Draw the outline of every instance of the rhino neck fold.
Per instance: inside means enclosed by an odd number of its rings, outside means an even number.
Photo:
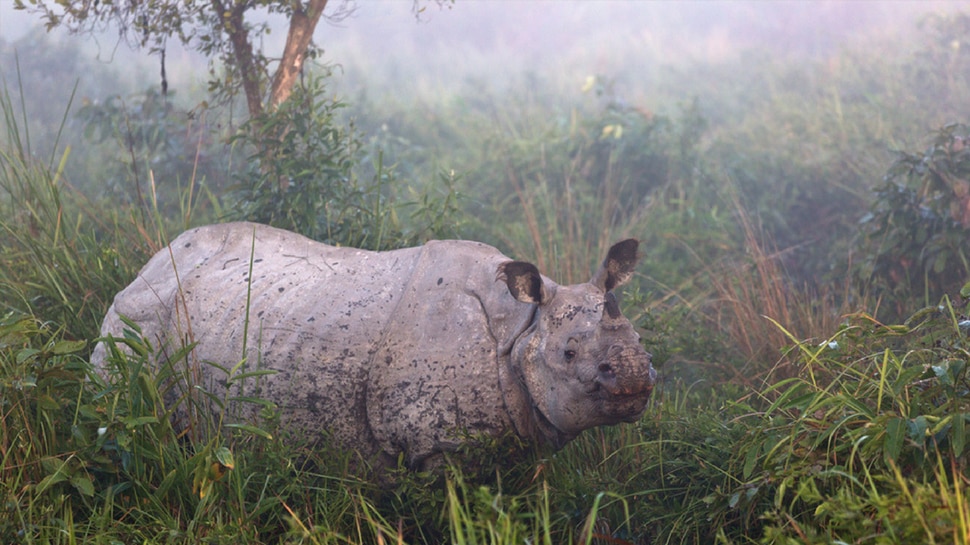
[[[510,333],[507,338],[498,347],[498,357],[508,357],[511,353],[515,345],[521,337],[525,336],[525,332],[534,326],[537,320],[538,312],[538,304],[532,304],[529,311]]]
[[[576,434],[567,434],[555,427],[536,405],[530,394],[522,371],[523,357],[522,352],[537,325],[538,317],[538,305],[532,305],[532,309],[507,342],[500,347],[499,358],[499,380],[504,402],[516,433],[519,437],[536,442],[550,444],[556,451],[574,438]]]
[[[547,443],[552,446],[554,450],[560,450],[567,443],[577,436],[574,434],[568,434],[555,427],[541,411],[537,406],[533,404],[532,409],[537,428],[541,434],[541,438]]]

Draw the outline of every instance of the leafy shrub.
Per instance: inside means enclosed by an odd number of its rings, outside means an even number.
[[[941,304],[916,313],[905,325],[885,326],[866,315],[857,315],[829,339],[819,344],[796,343],[793,347],[803,374],[767,387],[759,394],[769,404],[738,451],[744,463],[740,490],[757,490],[763,501],[773,504],[765,513],[767,543],[859,541],[881,533],[889,543],[948,542],[966,543],[970,538],[970,506],[965,502],[966,432],[969,409],[967,365],[970,361],[967,339],[969,305],[955,308],[946,298]],[[964,287],[963,297],[970,296],[969,285]]]
[[[225,145],[219,142],[215,125],[207,120],[216,114],[202,106],[190,111],[179,108],[171,92],[165,96],[152,88],[126,98],[115,95],[100,101],[86,100],[75,116],[84,127],[84,137],[96,146],[87,152],[102,156],[99,172],[92,174],[100,179],[90,181],[86,192],[98,198],[107,198],[118,204],[134,205],[145,213],[159,212],[165,217],[174,217],[185,211],[184,195],[191,194],[204,184],[210,190],[220,194],[226,187],[229,158]]]
[[[307,85],[298,87],[290,98],[277,109],[247,122],[232,143],[249,151],[247,168],[238,176],[230,218],[254,221],[292,230],[314,239],[333,244],[376,249],[401,246],[404,238],[387,198],[387,185],[394,182],[393,176],[379,165],[372,180],[362,185],[353,172],[360,154],[361,141],[353,125],[341,126],[335,114],[344,104],[325,96],[324,77],[313,77]]]
[[[939,129],[924,152],[901,152],[886,174],[883,185],[876,190],[876,198],[869,213],[862,219],[863,235],[859,242],[857,274],[862,282],[887,299],[890,316],[897,316],[918,303],[927,304],[946,293],[952,293],[970,278],[970,255],[966,243],[970,235],[970,128],[964,124],[951,124]]]
[[[0,542],[16,543],[29,541],[58,527],[70,528],[75,507],[90,506],[94,500],[96,474],[88,464],[84,453],[92,446],[97,425],[96,410],[90,404],[79,404],[87,368],[82,356],[87,342],[64,340],[59,333],[34,318],[13,314],[7,314],[0,319],[0,458],[0,491],[3,501],[0,511]]]

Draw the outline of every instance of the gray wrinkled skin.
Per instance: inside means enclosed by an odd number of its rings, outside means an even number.
[[[227,376],[208,361],[228,369],[247,358],[242,372],[268,368],[276,373],[246,380],[237,394],[260,397],[278,404],[283,425],[312,439],[327,438],[356,451],[379,467],[394,464],[402,453],[409,467],[424,468],[439,461],[441,453],[456,450],[462,437],[482,433],[496,437],[512,431],[530,443],[543,443],[559,448],[587,427],[635,421],[644,410],[657,376],[630,323],[622,317],[610,291],[631,277],[636,258],[636,240],[617,243],[591,282],[563,287],[540,275],[532,264],[511,261],[489,245],[462,241],[431,241],[424,246],[380,253],[325,245],[286,231],[248,222],[199,227],[181,235],[149,261],[132,284],[117,295],[104,320],[102,334],[122,336],[121,314],[136,322],[162,358],[188,341],[198,344],[186,362],[197,385],[222,397]],[[233,422],[254,417],[251,403],[231,408]],[[92,360],[102,366],[106,350],[99,344]],[[244,341],[248,300],[248,338]]]

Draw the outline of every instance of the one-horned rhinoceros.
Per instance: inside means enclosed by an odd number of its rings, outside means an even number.
[[[528,443],[561,447],[585,428],[634,421],[643,413],[657,376],[630,322],[622,316],[612,290],[633,276],[638,243],[632,239],[615,244],[589,283],[558,286],[529,263],[511,260],[486,244],[463,241],[433,241],[419,247],[381,252],[329,246],[287,231],[248,222],[199,227],[182,234],[150,260],[131,284],[117,295],[103,323],[102,334],[120,337],[125,327],[122,315],[139,325],[160,359],[189,342],[196,343],[188,372],[205,391],[225,392],[226,373],[207,361],[228,370],[245,359],[245,371],[263,369],[275,371],[247,379],[242,394],[271,401],[278,405],[283,426],[305,436],[334,441],[385,467],[402,457],[410,468],[425,468],[459,446],[463,437],[517,435]],[[103,366],[106,355],[104,344],[96,347],[94,363]],[[252,417],[242,409],[237,418]]]

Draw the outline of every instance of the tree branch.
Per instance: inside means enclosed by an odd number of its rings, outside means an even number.
[[[302,5],[295,8],[290,20],[290,25],[284,50],[278,67],[273,79],[269,103],[269,107],[274,109],[286,100],[290,95],[301,69],[316,26],[324,11],[328,0],[309,0],[305,10]]]
[[[262,96],[259,69],[254,62],[254,55],[248,32],[244,24],[244,14],[249,5],[245,2],[235,2],[231,10],[227,10],[221,0],[212,0],[212,7],[221,18],[223,29],[229,37],[233,50],[246,99],[250,118],[255,118],[263,112]]]

